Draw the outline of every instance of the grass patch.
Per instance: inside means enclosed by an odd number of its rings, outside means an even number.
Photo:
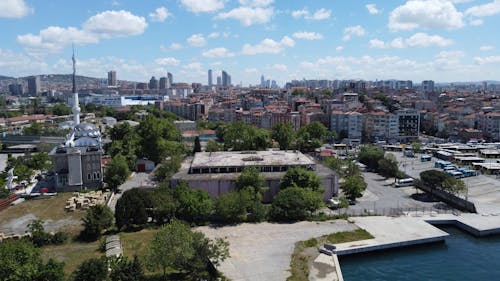
[[[370,233],[363,229],[358,229],[353,231],[347,232],[341,232],[333,233],[329,235],[326,236],[326,241],[330,243],[335,244],[349,242],[363,240],[370,239],[374,238]]]
[[[346,220],[348,219],[348,215],[346,214],[330,214],[320,213],[318,214],[309,216],[305,219],[308,221],[324,221],[342,219]]]
[[[55,260],[65,262],[64,271],[67,277],[84,261],[91,258],[97,258],[104,254],[98,251],[99,241],[88,243],[76,241],[72,241],[61,245],[56,245],[44,246],[42,249],[42,256],[45,262],[50,258],[54,258]]]
[[[372,239],[374,237],[364,229],[358,229],[350,232],[339,232],[317,238],[313,238],[295,243],[295,247],[291,257],[290,268],[291,276],[287,278],[287,281],[305,281],[309,280],[309,269],[313,261],[319,254],[317,249],[319,245],[321,245],[327,242],[331,244],[348,242],[360,240]]]
[[[154,236],[158,231],[157,229],[145,229],[135,232],[121,232],[120,235],[122,245],[123,253],[126,256],[132,259],[134,255],[143,256],[145,253],[149,244],[153,240]]]

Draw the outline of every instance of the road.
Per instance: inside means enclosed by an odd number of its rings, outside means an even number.
[[[120,191],[121,189],[121,193],[115,193],[113,197],[109,202],[108,205],[114,213],[115,209],[117,200],[120,198],[122,193],[133,188],[140,187],[153,187],[152,180],[150,179],[151,173],[133,173],[126,182],[122,184],[119,188]]]

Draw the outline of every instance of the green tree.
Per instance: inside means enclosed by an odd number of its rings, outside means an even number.
[[[451,176],[445,179],[442,183],[442,189],[453,194],[457,195],[466,191],[467,189],[464,182],[462,180],[456,179]]]
[[[292,186],[279,192],[274,198],[270,211],[270,219],[277,221],[290,221],[303,220],[310,214],[322,206],[322,201],[321,196],[319,193],[307,188]]]
[[[31,177],[33,174],[33,170],[26,165],[24,164],[17,164],[14,169],[14,176],[15,174],[18,178],[18,181],[30,181]]]
[[[111,281],[140,281],[145,279],[143,267],[138,257],[135,254],[132,261],[130,261],[125,257],[121,257],[113,262],[111,266],[110,277],[109,275]]]
[[[413,142],[411,143],[412,151],[415,153],[420,153],[422,144],[419,142]]]
[[[1,259],[0,274],[0,280],[10,280],[14,281],[21,280],[62,281],[64,278],[63,263],[59,263],[51,259],[46,263],[44,263],[40,255],[40,249],[36,248],[33,244],[24,240],[12,240],[8,239],[0,243],[0,255]]]
[[[241,122],[236,122],[238,123],[233,123],[224,125],[219,127],[217,131],[217,135],[220,139],[224,141],[224,149],[227,150],[241,151],[244,150],[262,150],[270,147],[270,136],[268,131],[264,129],[260,129],[253,126],[247,125]]]
[[[174,153],[175,150],[183,149],[183,144],[178,142],[182,139],[180,132],[171,120],[157,118],[149,115],[139,124],[137,132],[140,137],[140,145],[141,147],[140,156],[145,157],[150,160],[159,163],[168,156],[180,153]]]
[[[30,233],[32,234],[32,243],[38,247],[41,247],[45,245],[47,245],[51,243],[51,235],[45,231],[42,220],[36,220],[32,222],[31,222],[28,228]]]
[[[96,281],[103,281],[107,280],[108,274],[108,265],[107,261],[105,257],[99,258],[92,258],[87,260],[82,263],[74,273],[74,281],[87,281],[91,280]]]
[[[115,221],[118,228],[120,229],[124,227],[129,228],[133,226],[138,226],[143,227],[147,222],[148,218],[148,214],[146,210],[153,207],[153,202],[151,198],[151,194],[147,190],[139,188],[134,188],[123,193],[120,199],[118,199],[115,210]]]
[[[136,134],[134,127],[133,127],[127,122],[123,122],[118,124],[117,124],[112,128],[109,131],[109,137],[110,137],[112,141],[123,140],[128,136]]]
[[[254,198],[256,198],[258,194],[262,195],[265,190],[264,183],[265,179],[260,173],[259,169],[255,167],[247,167],[243,169],[243,170],[236,180],[236,189],[241,190],[245,188],[251,188],[254,194]]]
[[[126,181],[130,174],[129,168],[125,157],[121,155],[117,155],[117,156],[113,158],[106,168],[105,173],[104,182],[107,183],[109,188],[115,190],[122,184]]]
[[[199,136],[196,136],[194,142],[194,144],[193,153],[200,152],[201,152],[201,145]]]
[[[420,173],[420,178],[423,184],[428,187],[436,189],[440,189],[442,187],[442,183],[447,179],[452,177],[446,173],[442,171],[434,170],[428,170]]]
[[[38,152],[40,153],[36,153],[32,154],[29,160],[28,165],[31,169],[35,169],[45,171],[47,171],[51,169],[53,165],[53,161],[52,160],[48,155],[48,153],[44,152]]]
[[[237,223],[241,222],[246,221],[247,214],[247,210],[248,206],[252,204],[251,196],[248,192],[240,191],[234,191],[232,192],[224,193],[217,197],[215,201],[215,214],[223,221],[227,223]]]
[[[196,223],[196,224],[203,223],[207,221],[212,211],[212,202],[209,195],[206,191],[202,190],[192,189],[185,183],[181,181],[174,190],[174,197],[178,203],[177,212],[175,216],[186,221]]]
[[[177,207],[177,204],[173,196],[173,191],[168,187],[168,182],[164,182],[154,191],[151,197],[153,206],[153,211],[152,216],[156,223],[160,225],[170,222],[175,216]]]
[[[292,148],[295,141],[296,135],[294,128],[292,123],[278,123],[273,127],[271,136],[274,140],[278,142],[281,150],[287,150]]]
[[[155,176],[160,180],[165,181],[169,181],[173,174],[174,174],[178,171],[181,166],[182,160],[183,160],[182,155],[174,155],[170,157],[169,157],[161,162],[160,166],[155,170]]]
[[[69,115],[72,113],[70,107],[65,105],[66,104],[58,103],[52,107],[52,112],[53,114],[58,116]]]
[[[81,233],[80,236],[83,240],[94,241],[98,239],[101,235],[103,231],[112,226],[114,216],[110,208],[104,205],[96,205],[91,207],[87,210],[86,215],[82,220],[84,225],[84,228]]]
[[[146,265],[151,271],[157,270],[161,270],[165,279],[168,268],[183,272],[193,280],[208,279],[207,269],[210,260],[216,266],[229,256],[228,243],[221,239],[211,240],[207,238],[200,232],[193,232],[188,225],[179,221],[173,221],[160,229],[151,242],[145,255]]]
[[[213,139],[209,139],[207,143],[206,152],[214,152],[221,151],[222,149],[221,145],[216,141]]]
[[[378,161],[382,159],[384,156],[384,151],[381,149],[375,146],[371,145],[368,145],[361,147],[361,149],[358,156],[359,162],[360,162],[366,165],[369,170],[376,170],[376,169],[378,165]]]
[[[322,185],[321,180],[318,176],[314,171],[309,171],[301,167],[293,167],[287,170],[287,171],[281,180],[280,187],[281,189],[285,189],[291,187],[300,187],[307,188],[311,189],[315,191],[319,191],[322,189]]]
[[[387,178],[390,177],[395,177],[397,176],[399,171],[398,166],[396,161],[389,158],[383,158],[378,161],[378,165],[377,170],[380,174],[381,175]]]
[[[364,181],[363,177],[359,176],[348,176],[350,177],[346,177],[344,182],[342,185],[342,189],[347,198],[351,200],[355,200],[357,198],[361,197],[363,193],[367,186],[366,182]]]

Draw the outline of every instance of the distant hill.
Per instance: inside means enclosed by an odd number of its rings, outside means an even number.
[[[5,76],[0,75],[0,80],[9,80],[14,79],[16,78]]]
[[[42,82],[55,83],[71,83],[72,81],[72,74],[47,74],[45,75],[39,75]],[[102,82],[103,78],[98,78],[76,75],[76,83],[79,84],[89,84]],[[26,77],[22,77],[19,79],[27,80],[28,76]]]

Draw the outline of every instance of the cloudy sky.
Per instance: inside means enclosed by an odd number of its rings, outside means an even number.
[[[438,82],[500,80],[500,0],[412,0],[408,1],[282,0],[153,0],[147,1],[125,0],[0,0],[0,75],[19,76],[47,73],[71,73],[71,44],[75,43],[78,74],[104,78],[108,70],[116,70],[118,79],[146,81],[152,76],[165,76],[167,71],[172,72],[176,82],[207,82],[207,69],[217,72],[223,69],[232,75],[233,84],[259,84],[261,74],[282,84],[293,79],[410,79],[418,82],[429,78]]]

